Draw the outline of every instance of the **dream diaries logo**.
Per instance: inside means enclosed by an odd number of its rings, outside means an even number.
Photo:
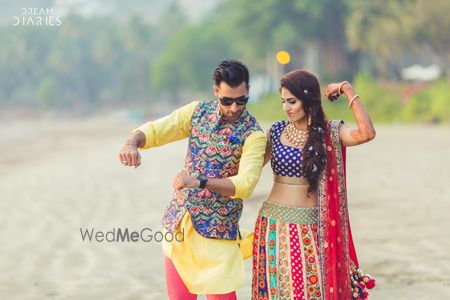
[[[22,8],[21,15],[13,17],[13,26],[30,26],[34,27],[55,26],[61,26],[62,22],[60,16],[55,16],[53,12],[53,8]]]

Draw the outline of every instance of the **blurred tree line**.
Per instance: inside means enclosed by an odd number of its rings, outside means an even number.
[[[218,62],[226,58],[236,58],[246,62],[253,76],[266,76],[275,85],[282,73],[300,67],[309,69],[318,74],[323,83],[345,79],[355,79],[357,86],[363,88],[369,105],[378,112],[382,120],[396,120],[388,115],[401,110],[406,119],[414,119],[415,113],[424,107],[417,95],[436,97],[448,84],[448,80],[439,81],[431,93],[420,89],[410,97],[402,98],[403,90],[411,83],[401,81],[400,70],[415,63],[437,64],[447,73],[450,67],[450,19],[446,16],[450,8],[450,1],[442,0],[320,0],[287,0],[283,1],[269,0],[250,1],[218,0],[217,6],[199,21],[190,22],[177,1],[169,2],[157,22],[148,22],[143,14],[133,13],[119,18],[113,14],[85,16],[73,12],[62,17],[62,26],[56,27],[13,26],[9,23],[0,25],[0,107],[21,106],[42,109],[66,109],[80,111],[149,103],[165,100],[175,103],[190,101],[196,95],[208,98],[211,94],[211,73]],[[437,96],[438,108],[428,108],[441,114],[437,121],[450,119],[448,95]],[[280,50],[290,51],[292,59],[287,66],[275,64],[275,53]],[[432,113],[426,120],[434,120],[436,116]]]

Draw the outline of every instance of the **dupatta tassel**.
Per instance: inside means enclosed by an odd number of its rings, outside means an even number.
[[[351,282],[352,300],[368,299],[368,294],[369,296],[368,290],[373,289],[375,285],[376,280],[370,274],[365,274],[362,270],[357,268],[354,264],[351,264]]]

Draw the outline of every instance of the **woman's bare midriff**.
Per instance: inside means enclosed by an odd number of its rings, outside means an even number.
[[[309,185],[299,185],[289,184],[274,182],[272,189],[266,201],[278,204],[297,207],[317,207],[317,192],[311,193],[308,198],[307,192]]]

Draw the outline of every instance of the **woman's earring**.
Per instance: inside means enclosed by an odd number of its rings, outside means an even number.
[[[312,122],[311,114],[309,114],[308,117],[308,126],[310,126]]]

